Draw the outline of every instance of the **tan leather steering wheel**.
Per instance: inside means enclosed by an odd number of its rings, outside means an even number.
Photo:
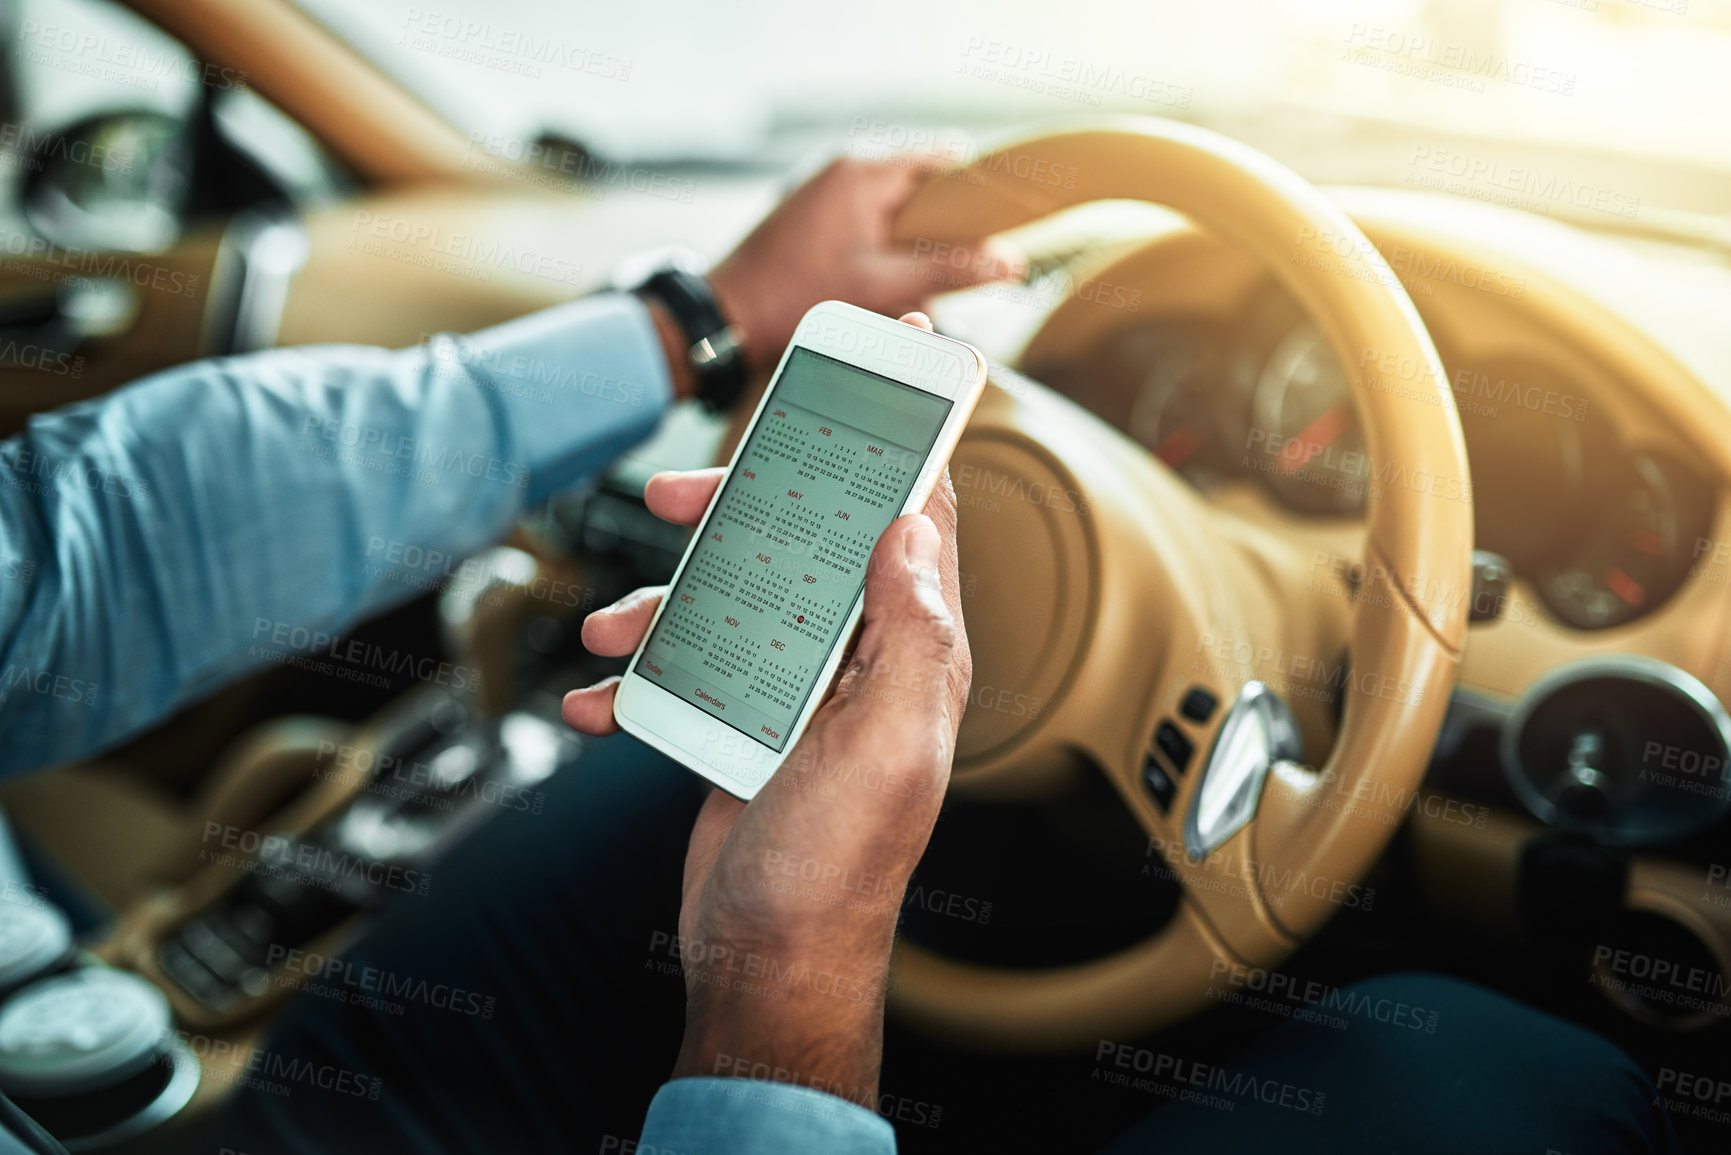
[[[1034,796],[1061,773],[1089,762],[1104,772],[1149,835],[1155,867],[1174,872],[1185,893],[1175,916],[1154,937],[1102,959],[1026,971],[959,962],[908,942],[898,949],[890,1005],[899,1018],[950,1039],[1001,1049],[1061,1049],[1158,1028],[1201,1010],[1222,963],[1273,967],[1347,903],[1414,799],[1453,686],[1467,618],[1473,524],[1466,453],[1451,393],[1432,342],[1400,283],[1361,232],[1313,186],[1264,155],[1222,136],[1181,123],[1122,117],[1018,141],[925,183],[895,223],[899,240],[960,241],[1001,232],[1082,202],[1122,198],[1164,204],[1260,259],[1318,324],[1347,372],[1367,443],[1370,471],[1361,552],[1350,564],[1318,563],[1314,546],[1276,524],[1214,507],[1141,447],[1049,389],[1019,382],[989,388],[951,465],[960,504],[961,569],[977,583],[964,605],[975,658],[973,699],[963,722],[952,789],[980,796]],[[1159,723],[1169,720],[1195,749],[1164,808],[1143,778]],[[1183,718],[1179,704],[1198,685],[1220,702],[1206,723]],[[1251,433],[1245,457],[1256,468],[1279,468],[1282,452]]]

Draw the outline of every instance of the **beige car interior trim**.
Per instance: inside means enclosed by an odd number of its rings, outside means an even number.
[[[1731,886],[1700,866],[1678,863],[1653,854],[1632,854],[1624,900],[1625,911],[1659,917],[1694,936],[1718,970],[1718,983],[1701,982],[1700,1006],[1684,1005],[1667,1014],[1665,999],[1691,993],[1660,981],[1649,984],[1626,963],[1618,966],[1618,949],[1650,961],[1655,951],[1668,959],[1672,948],[1645,943],[1615,929],[1581,948],[1579,982],[1593,986],[1614,1008],[1646,1025],[1674,1031],[1705,1030],[1722,1024],[1731,1012],[1724,984],[1731,976]],[[1520,945],[1526,934],[1517,904],[1517,885],[1523,848],[1546,828],[1534,819],[1427,791],[1410,818],[1412,857],[1424,901],[1450,929],[1464,930],[1501,945]],[[1660,1001],[1640,998],[1642,986],[1650,984]]]
[[[306,129],[367,182],[385,185],[435,181],[458,184],[494,184],[460,132],[358,54],[356,50],[286,0],[127,0],[131,7],[188,46],[198,56],[244,73],[246,83]]]

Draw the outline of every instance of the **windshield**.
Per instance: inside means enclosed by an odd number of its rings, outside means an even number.
[[[1056,114],[1131,111],[1186,118],[1232,132],[1319,180],[1412,184],[1415,166],[1440,177],[1530,187],[1531,175],[1507,173],[1511,164],[1560,168],[1561,179],[1591,184],[1597,197],[1723,212],[1731,152],[1731,0],[1107,0],[1090,4],[1004,0],[820,8],[802,0],[668,0],[655,4],[550,4],[524,0],[446,0],[435,8],[332,0],[300,2],[481,143],[499,150],[548,130],[616,159],[784,164],[820,141],[893,144],[933,132],[940,152],[960,137]]]

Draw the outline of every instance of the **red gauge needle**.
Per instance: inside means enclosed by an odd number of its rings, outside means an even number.
[[[1350,408],[1343,400],[1330,407],[1310,423],[1281,449],[1278,459],[1279,471],[1284,475],[1289,475],[1301,469],[1345,431],[1350,421]]]
[[[1184,425],[1167,436],[1154,449],[1155,456],[1168,466],[1175,469],[1180,467],[1203,443],[1203,432],[1194,425]]]
[[[1658,532],[1651,530],[1637,530],[1632,532],[1629,539],[1632,547],[1640,552],[1653,556],[1661,556],[1663,552],[1661,539]]]
[[[1616,567],[1611,567],[1604,571],[1602,578],[1606,587],[1627,604],[1632,607],[1639,607],[1644,599],[1644,589],[1621,569]]]

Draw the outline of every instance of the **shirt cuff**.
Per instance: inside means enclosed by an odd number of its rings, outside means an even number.
[[[521,459],[528,465],[527,503],[532,507],[599,470],[629,448],[648,437],[672,402],[671,380],[658,333],[647,307],[635,295],[605,292],[563,304],[463,337],[444,337],[433,346],[436,363],[468,373],[501,410]]]
[[[895,1155],[895,1133],[889,1122],[863,1107],[823,1092],[792,1084],[724,1077],[693,1077],[674,1080],[662,1086],[650,1106],[638,1149],[661,1155],[757,1155],[762,1152],[807,1151],[835,1155]]]

